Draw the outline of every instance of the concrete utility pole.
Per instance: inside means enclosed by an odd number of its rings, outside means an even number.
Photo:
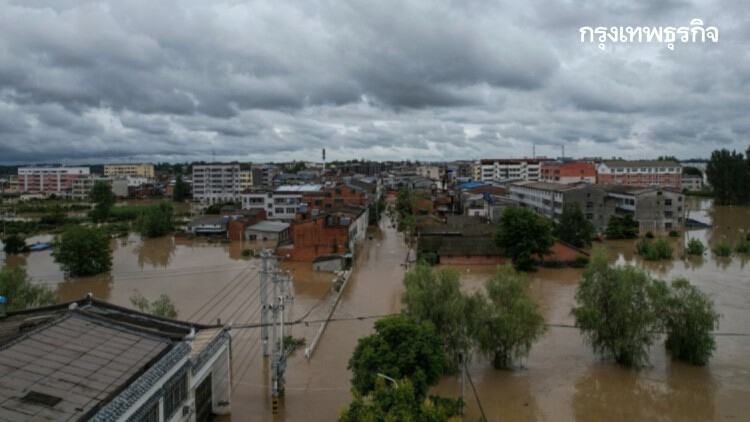
[[[270,257],[270,252],[264,249],[261,253],[262,264],[261,277],[261,324],[261,339],[263,346],[263,356],[265,357],[269,356],[268,341],[268,313],[269,309],[268,296],[268,261]]]
[[[284,388],[284,375],[286,367],[286,361],[288,353],[284,344],[284,311],[287,305],[287,302],[293,300],[289,287],[291,278],[280,274],[277,267],[274,267],[270,277],[273,284],[273,290],[272,294],[273,302],[265,309],[270,309],[272,313],[271,352],[271,364],[272,411],[274,414],[278,412],[279,398],[283,394]]]

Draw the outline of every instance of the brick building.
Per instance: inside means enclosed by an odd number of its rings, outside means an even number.
[[[366,207],[345,206],[337,209],[321,213],[316,216],[300,220],[294,222],[291,229],[291,237],[293,245],[280,247],[278,252],[279,256],[287,256],[294,261],[312,262],[316,257],[333,254],[342,254],[354,251],[355,244],[364,239],[368,223],[368,211]]]
[[[678,162],[670,160],[664,160],[660,161],[656,160],[627,161],[621,160],[613,160],[600,162],[597,167],[597,183],[601,184],[648,188],[656,188],[669,189],[678,192],[682,190],[682,167]]]
[[[570,163],[544,163],[541,168],[541,172],[540,181],[552,183],[557,183],[566,184],[582,182],[592,183],[596,183],[596,167],[592,164],[581,162],[574,162]]]

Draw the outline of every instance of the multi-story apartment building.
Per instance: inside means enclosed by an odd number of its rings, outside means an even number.
[[[604,186],[609,198],[615,200],[616,214],[632,213],[635,220],[639,222],[640,227],[644,229],[670,229],[684,226],[685,215],[684,196],[680,193],[664,189],[644,188],[610,185]]]
[[[20,167],[18,170],[18,191],[22,193],[53,193],[58,194],[70,192],[72,185],[72,181],[79,177],[89,175],[91,170],[87,167]]]
[[[287,185],[278,187],[275,191],[267,190],[260,190],[246,191],[240,194],[242,209],[261,209],[265,210],[268,219],[287,220],[294,220],[297,213],[300,209],[302,202],[303,195],[320,191],[323,185],[316,184],[312,185]]]
[[[104,176],[129,176],[151,178],[155,177],[154,165],[149,163],[126,163],[124,164],[108,164],[104,165]]]
[[[220,202],[226,202],[237,201],[240,197],[240,165],[237,163],[214,163],[210,164],[197,164],[193,166],[193,198],[201,203],[212,204]]]
[[[548,162],[542,164],[541,171],[540,181],[544,182],[566,184],[583,182],[590,183],[596,183],[596,169],[594,165],[589,163],[579,162],[562,163],[558,162]]]
[[[645,160],[637,161],[612,160],[600,162],[597,166],[597,183],[600,184],[629,186],[634,187],[668,189],[679,192],[682,188],[682,167],[678,162],[670,160],[653,160],[649,161]]]
[[[553,161],[551,158],[536,158],[530,159],[524,158],[522,159],[483,159],[475,163],[474,172],[474,179],[477,181],[488,181],[495,180],[514,179],[530,181],[540,181],[542,163]]]
[[[704,185],[702,176],[694,175],[682,174],[682,187],[690,191],[698,191],[702,190]]]
[[[83,177],[80,177],[72,181],[71,199],[88,199],[91,191],[94,185],[97,181],[102,181],[108,183],[112,188],[114,195],[118,197],[128,197],[128,180],[125,178],[119,178],[115,179],[110,177],[101,177],[91,175]]]
[[[437,181],[441,181],[445,172],[444,166],[438,165],[419,165],[416,169],[416,174],[419,176],[431,179]]]
[[[240,192],[244,191],[247,189],[252,189],[253,185],[253,172],[251,168],[246,170],[241,170],[239,175],[240,179],[239,184],[240,182]]]

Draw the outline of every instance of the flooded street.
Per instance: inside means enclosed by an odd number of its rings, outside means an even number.
[[[207,323],[233,323],[233,386],[232,415],[221,420],[335,420],[342,406],[350,402],[348,361],[359,337],[370,334],[375,317],[399,311],[406,250],[402,237],[384,222],[373,228],[358,253],[353,274],[329,325],[309,361],[299,350],[290,358],[286,373],[286,393],[279,415],[272,416],[268,383],[269,373],[261,350],[260,329],[241,326],[260,322],[260,260],[242,257],[241,251],[251,245],[240,243],[222,244],[161,238],[142,242],[137,235],[112,241],[114,269],[109,275],[66,280],[47,250],[3,259],[10,266],[25,266],[35,282],[50,284],[62,302],[77,299],[91,291],[97,298],[130,307],[129,298],[136,290],[152,301],[164,292],[173,299],[181,319]],[[574,328],[553,326],[535,346],[519,370],[499,372],[478,356],[468,364],[480,403],[489,420],[608,421],[656,420],[665,421],[747,420],[750,408],[750,336],[717,335],[717,350],[707,367],[694,367],[669,360],[660,341],[651,349],[650,366],[639,370],[624,369],[593,354]],[[691,217],[714,224],[712,229],[688,230],[682,237],[669,240],[675,245],[675,261],[646,263],[633,255],[634,241],[606,242],[616,262],[642,265],[656,277],[668,280],[684,276],[711,297],[722,315],[719,333],[750,334],[750,271],[746,269],[747,257],[715,258],[711,254],[687,260],[679,259],[687,238],[698,238],[711,246],[725,238],[733,243],[750,231],[750,207],[711,207],[709,201],[690,200]],[[333,274],[311,272],[309,263],[282,263],[281,268],[293,275],[294,302],[285,318],[309,321],[288,327],[292,336],[312,341],[321,320],[335,295],[331,290]],[[571,311],[581,271],[573,269],[542,269],[530,276],[532,296],[539,301],[548,324],[573,325]],[[493,266],[456,266],[467,290],[478,289],[494,271]],[[459,376],[445,377],[431,393],[453,398],[460,395]],[[479,404],[466,383],[467,421],[480,418]],[[31,242],[50,240],[49,236],[32,238]]]

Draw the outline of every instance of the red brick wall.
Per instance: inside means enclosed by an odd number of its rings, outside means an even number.
[[[289,252],[291,260],[296,261],[310,262],[319,256],[326,255],[334,253],[334,244],[336,253],[344,253],[348,242],[348,226],[336,226],[326,227],[326,218],[317,218],[309,221],[294,223],[292,231],[293,249]]]

